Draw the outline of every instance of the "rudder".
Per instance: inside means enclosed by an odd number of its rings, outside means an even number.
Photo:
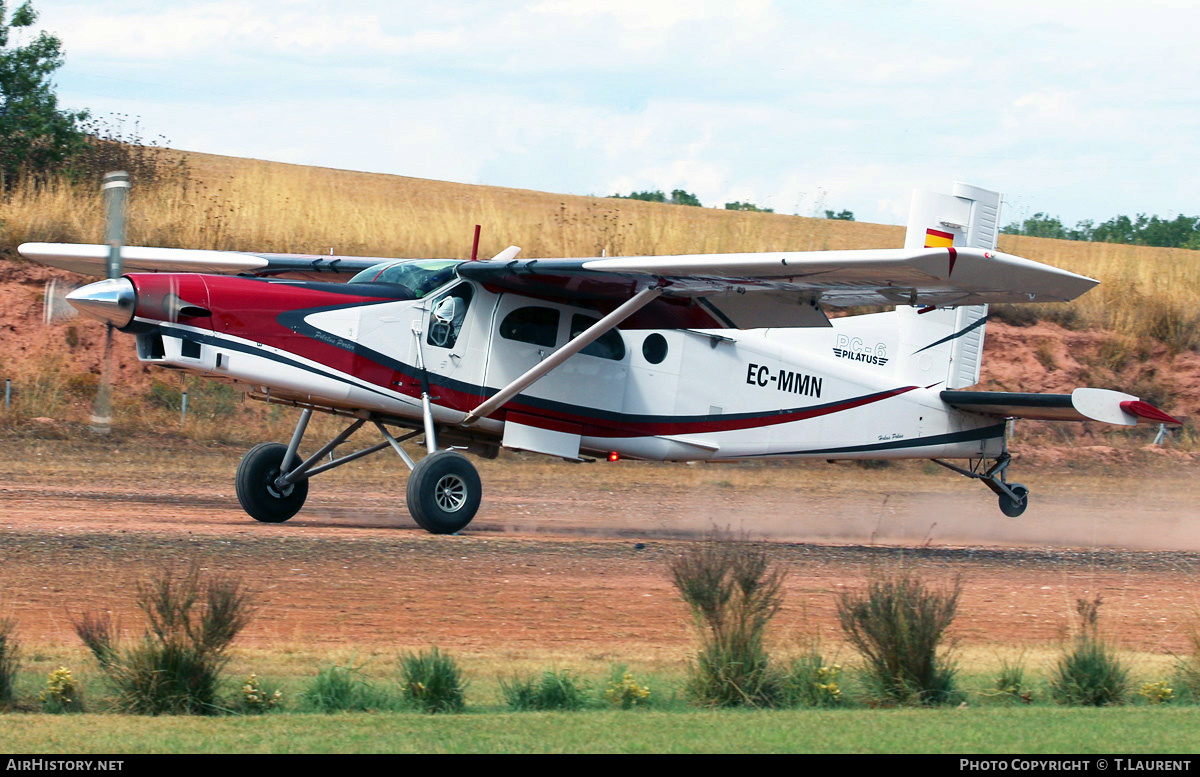
[[[945,388],[956,389],[975,385],[979,380],[987,315],[987,305],[975,305],[931,310],[902,306],[896,308],[899,328],[901,357],[908,363],[904,371],[912,379],[925,385],[944,384]],[[956,182],[950,195],[918,190],[914,192],[904,248],[941,247],[967,247],[995,250],[1002,197],[1000,193]]]

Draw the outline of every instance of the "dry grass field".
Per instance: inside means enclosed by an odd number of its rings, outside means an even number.
[[[498,188],[163,150],[165,161],[184,161],[186,174],[162,174],[157,184],[133,187],[128,242],[139,245],[382,256],[467,257],[474,224],[483,225],[481,255],[489,256],[514,243],[534,257],[831,249],[900,246],[903,227]],[[1069,306],[1003,306],[995,310],[986,345],[984,388],[1054,391],[1080,384],[1127,389],[1184,417],[1200,412],[1200,262],[1195,251],[1001,236],[1002,249],[1101,279],[1101,286]],[[27,241],[99,242],[102,230],[100,200],[93,190],[54,181],[42,188],[20,188],[0,200],[0,305],[4,309],[0,372],[21,386],[13,417],[83,420],[96,382],[102,327],[78,319],[44,328],[40,322],[42,290],[49,278],[71,276],[20,262],[14,246]],[[180,389],[173,376],[152,375],[137,365],[130,348],[117,348],[125,414],[133,429],[163,429],[169,424],[150,396],[160,382],[159,394]],[[227,434],[228,418],[200,417],[186,435]],[[274,425],[260,408],[238,408],[239,425]],[[1191,425],[1176,442],[1191,450],[1194,436]],[[1143,445],[1145,436],[1134,434],[1126,444]]]

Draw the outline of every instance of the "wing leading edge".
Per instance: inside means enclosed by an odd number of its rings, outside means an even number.
[[[959,306],[993,303],[1059,302],[1072,300],[1095,286],[1099,281],[1002,252],[951,247],[937,248],[627,257],[590,259],[538,259],[460,264],[459,274],[499,290],[611,309],[645,287],[663,288],[663,297],[624,324],[625,328],[740,328],[829,326],[822,308],[867,305]]]
[[[351,275],[383,262],[396,260],[384,258],[244,252],[126,246],[122,250],[122,265],[125,271],[142,272],[170,272],[237,273],[254,275],[307,274],[329,274]],[[109,248],[105,245],[90,244],[26,243],[18,246],[18,252],[26,258],[39,263],[86,275],[104,277]]]

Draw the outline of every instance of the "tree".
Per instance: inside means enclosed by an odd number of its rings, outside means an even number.
[[[13,38],[21,36],[17,31],[32,27],[38,17],[28,0],[18,7],[6,21],[5,0],[0,0],[0,190],[11,188],[21,174],[41,176],[59,167],[83,145],[83,134],[76,125],[86,117],[86,112],[61,111],[58,107],[50,76],[63,64],[60,39],[44,31],[24,45],[16,45]]]
[[[702,207],[700,200],[693,194],[681,189],[676,189],[672,191],[670,202],[672,204]]]
[[[836,213],[832,210],[826,210],[824,211],[826,219],[835,220],[856,221],[853,212],[847,209],[843,209],[842,211]]]
[[[1015,222],[1006,227],[1001,231],[1007,234],[1016,234],[1037,237],[1061,239],[1068,239],[1068,234],[1059,217],[1050,216],[1039,211],[1019,224]]]
[[[735,201],[725,204],[724,208],[728,210],[755,212],[774,213],[773,209],[760,207],[752,203],[748,202]]]
[[[643,201],[664,203],[667,202],[666,195],[660,190],[648,191],[632,192],[628,195],[613,194],[610,198],[630,199]]]
[[[609,197],[679,205],[685,205],[701,207],[701,203],[695,195],[681,189],[674,189],[669,199],[661,190],[635,192],[626,195],[614,194]]]

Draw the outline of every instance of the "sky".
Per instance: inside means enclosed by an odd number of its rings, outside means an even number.
[[[904,224],[913,188],[945,190],[956,180],[1005,192],[1004,224],[1044,211],[1068,224],[1143,212],[1165,216],[1200,214],[1200,5],[1193,2],[1079,0],[774,2],[767,0],[512,0],[417,2],[402,0],[191,0],[33,0],[40,26],[62,39],[66,62],[55,76],[60,105],[138,123],[143,139],[165,138],[174,149],[578,195],[684,188],[711,208],[740,200],[802,216],[849,208],[859,221]]]

